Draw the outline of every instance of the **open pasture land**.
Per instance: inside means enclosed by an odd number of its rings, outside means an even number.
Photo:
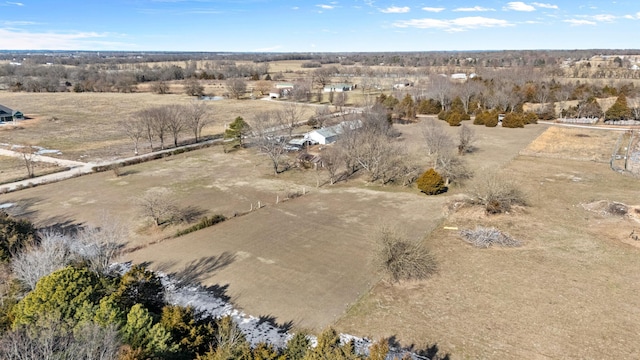
[[[318,329],[330,324],[379,280],[370,264],[374,243],[373,235],[379,225],[386,224],[403,229],[409,239],[421,240],[443,220],[443,205],[447,197],[426,197],[413,189],[370,186],[357,179],[331,186],[315,187],[318,177],[323,183],[327,174],[293,169],[276,177],[272,175],[268,160],[250,149],[224,154],[220,145],[209,148],[123,168],[120,178],[109,171],[2,195],[2,202],[17,203],[16,208],[40,225],[65,224],[98,224],[104,211],[127,226],[131,235],[126,259],[150,263],[152,267],[169,272],[181,272],[198,264],[198,279],[207,284],[229,284],[228,293],[241,308],[254,315],[271,314],[281,322],[292,321],[301,326]],[[133,198],[154,187],[164,187],[173,191],[181,207],[190,207],[201,215],[223,214],[228,217],[255,209],[259,201],[264,207],[210,228],[175,239],[166,239],[184,224],[154,231],[139,216]],[[543,130],[544,126],[533,126],[508,132],[504,129],[478,127],[479,145],[500,144],[468,156],[471,162],[484,161],[493,166],[500,166],[507,162]],[[420,149],[419,124],[397,126],[408,147]],[[302,192],[306,195],[283,202],[289,194]],[[221,258],[230,264],[220,268]]]
[[[150,263],[151,267],[168,272],[182,272],[186,269],[198,273],[197,279],[208,285],[229,285],[228,292],[237,305],[256,315],[272,315],[282,322],[293,321],[298,325],[319,330],[331,323],[345,311],[346,307],[368,291],[378,278],[369,263],[374,243],[373,235],[377,227],[384,223],[400,227],[413,239],[420,239],[432,230],[442,218],[442,198],[426,198],[411,190],[396,192],[377,191],[361,187],[338,186],[315,188],[314,171],[293,170],[278,177],[272,176],[266,159],[250,150],[224,154],[221,145],[160,160],[123,168],[124,176],[116,177],[109,171],[3,195],[2,202],[16,203],[21,212],[42,226],[56,224],[97,224],[104,211],[130,228],[131,239],[124,259]],[[164,187],[172,190],[182,207],[190,207],[203,215],[223,214],[231,219],[221,224],[175,239],[168,239],[181,225],[159,230],[150,229],[139,217],[131,199],[152,187]],[[283,202],[290,193],[307,194]],[[233,218],[233,214],[248,212],[252,205],[255,211]],[[262,207],[256,210],[259,201]]]
[[[476,131],[478,151],[465,156],[476,173],[487,167],[500,168],[524,189],[532,206],[510,214],[487,218],[481,211],[469,207],[447,216],[443,206],[456,193],[465,193],[466,187],[453,188],[451,193],[429,198],[412,189],[372,186],[357,180],[316,188],[317,172],[292,170],[273,177],[267,158],[249,149],[226,154],[217,146],[125,168],[120,178],[109,171],[2,195],[1,202],[16,203],[16,209],[39,224],[97,224],[105,211],[129,228],[130,238],[124,260],[149,263],[151,267],[209,285],[216,285],[247,313],[274,317],[280,323],[292,321],[297,326],[317,330],[334,323],[340,331],[365,336],[395,336],[403,344],[434,345],[455,358],[588,358],[603,355],[631,359],[640,351],[637,344],[640,282],[638,248],[626,238],[637,224],[628,219],[585,210],[582,205],[605,199],[637,206],[638,181],[612,172],[606,163],[591,161],[592,157],[552,156],[538,142],[574,139],[575,143],[553,152],[594,154],[596,159],[607,157],[612,139],[581,129],[578,137],[573,129],[545,130],[547,125],[531,125],[522,130],[471,126]],[[401,227],[409,239],[423,239],[436,257],[439,272],[427,281],[394,285],[380,281],[370,263],[374,242],[372,235],[381,223]],[[131,199],[152,187],[171,188],[181,207],[190,207],[201,215],[222,214],[232,218],[220,224],[179,238],[169,238],[183,224],[155,230],[139,217]],[[474,228],[476,224],[495,226],[525,243],[521,248],[480,250],[470,247],[445,227]],[[420,155],[420,124],[397,125],[410,152]],[[306,195],[284,201],[288,194],[305,191]],[[454,136],[457,128],[445,128]],[[264,207],[255,211],[259,200]]]
[[[429,280],[399,285],[379,283],[337,322],[339,331],[375,336],[394,336],[405,345],[414,344],[419,348],[436,345],[441,355],[448,353],[455,359],[499,358],[504,359],[610,358],[638,358],[640,346],[636,340],[640,331],[640,272],[640,250],[638,242],[629,238],[630,231],[640,228],[638,217],[612,215],[601,211],[587,211],[583,205],[605,200],[640,206],[640,181],[610,171],[608,164],[591,161],[611,153],[600,141],[612,144],[608,137],[580,129],[580,133],[590,137],[576,136],[576,129],[550,128],[524,151],[538,156],[518,156],[502,170],[527,193],[531,206],[508,214],[488,217],[479,209],[465,208],[448,216],[442,225],[467,229],[478,225],[495,227],[522,241],[522,247],[478,249],[462,241],[457,232],[440,228],[426,237],[426,243],[438,260],[439,272]],[[564,137],[575,140],[573,148],[566,144],[561,152],[567,155],[559,158],[557,151],[548,152],[537,142]]]
[[[23,111],[31,119],[20,122],[18,129],[0,128],[0,143],[35,145],[50,149],[60,150],[63,158],[85,162],[105,160],[133,156],[133,143],[126,135],[119,124],[120,121],[127,120],[137,111],[150,107],[174,104],[187,104],[195,98],[184,95],[141,93],[124,94],[112,93],[17,93],[1,92],[0,97],[0,104]],[[203,136],[222,133],[227,125],[239,115],[248,120],[257,112],[280,109],[282,104],[276,102],[255,100],[251,101],[223,100],[219,101],[205,101],[211,113],[211,124],[204,128]],[[149,151],[147,141],[141,140],[141,152]],[[306,120],[314,111],[314,107],[307,107],[305,115]],[[193,137],[188,131],[182,135],[181,140],[187,140]],[[154,146],[160,145],[156,138]]]

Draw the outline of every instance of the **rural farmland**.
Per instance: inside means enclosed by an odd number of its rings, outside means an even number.
[[[633,81],[575,83],[568,73],[535,68],[539,76],[520,83],[521,70],[475,69],[484,79],[439,76],[440,66],[426,75],[391,66],[373,65],[365,69],[345,61],[340,67],[303,60],[273,61],[269,67],[242,58],[230,69],[229,60],[195,62],[195,77],[170,81],[170,87],[158,90],[162,81],[143,81],[130,91],[102,91],[101,82],[64,85],[64,91],[40,92],[0,90],[0,103],[23,112],[28,119],[0,125],[0,147],[16,157],[0,156],[0,182],[27,181],[18,190],[0,193],[0,207],[11,217],[30,221],[44,240],[17,247],[3,266],[3,280],[27,283],[19,265],[59,233],[67,242],[68,259],[37,280],[69,271],[93,271],[93,258],[72,245],[87,240],[83,229],[95,227],[93,236],[122,230],[112,260],[175,277],[184,286],[202,285],[245,313],[273,322],[292,334],[321,334],[328,329],[389,344],[431,359],[521,358],[633,358],[640,354],[640,345],[633,341],[640,330],[640,276],[638,272],[640,244],[640,183],[634,172],[640,161],[638,98]],[[20,314],[30,295],[45,288],[37,281],[17,295],[8,286],[0,288],[3,302],[2,329],[9,335],[12,323],[26,327],[32,319]],[[151,273],[107,275],[112,283],[99,292],[134,315],[127,282],[153,283]],[[381,265],[388,240],[424,255],[415,266],[428,265],[418,276],[414,268],[393,269],[395,252]],[[202,107],[205,120],[199,141],[185,124],[173,137],[166,113],[183,120],[189,117],[179,112]],[[54,166],[55,159],[92,168],[92,172],[33,187],[28,181],[45,173],[67,171],[66,166]],[[129,63],[123,59],[119,71],[147,71],[146,76],[184,66],[184,61]],[[512,242],[477,247],[463,234],[489,228]],[[134,298],[150,310],[149,322],[173,331],[162,306],[146,298]],[[336,137],[325,145],[309,142],[308,132],[333,126]],[[154,350],[157,358],[200,356],[209,350]],[[343,83],[345,78],[360,86],[348,91],[323,93],[322,75],[328,84]],[[278,100],[256,90],[279,85],[287,89]],[[54,161],[35,161],[21,148],[41,151]],[[243,67],[268,71],[256,78],[234,73]],[[184,94],[190,83],[203,85],[203,97]],[[137,138],[123,124],[143,124]],[[397,77],[409,77],[406,88],[393,88]],[[587,127],[568,122],[593,117],[597,119]],[[131,358],[144,358],[153,352],[147,348]],[[25,164],[35,166],[35,173],[25,177]],[[122,329],[130,329],[132,322],[122,315]],[[94,311],[109,304],[96,299]],[[139,156],[134,156],[134,139],[138,142]],[[290,139],[307,145],[293,147]],[[231,88],[240,79],[240,90]]]

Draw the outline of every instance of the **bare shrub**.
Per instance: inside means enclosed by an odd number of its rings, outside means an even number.
[[[171,222],[177,212],[177,207],[173,198],[170,190],[165,188],[151,188],[143,194],[135,199],[135,201],[139,207],[143,216],[151,218],[156,226],[159,226],[168,222]]]
[[[432,254],[420,243],[407,240],[396,231],[388,228],[382,228],[377,235],[377,248],[375,252],[374,263],[378,271],[389,277],[392,281],[397,282],[405,280],[419,280],[424,279],[433,274],[436,270],[436,263]]]
[[[469,200],[474,204],[482,205],[488,214],[496,214],[509,212],[514,205],[526,206],[527,202],[524,193],[517,187],[515,183],[505,177],[493,172],[485,172],[476,182],[472,189],[473,194]]]
[[[13,259],[11,265],[15,277],[30,289],[34,288],[39,279],[76,261],[86,262],[91,270],[105,274],[109,273],[109,267],[120,253],[126,236],[126,230],[121,224],[112,220],[104,221],[104,225],[98,228],[90,227],[83,229],[74,235],[66,234],[49,230],[38,233],[39,244],[26,249],[16,255]]]
[[[71,248],[76,257],[88,264],[90,269],[98,273],[107,274],[109,273],[111,265],[120,254],[127,236],[127,230],[122,224],[106,216],[104,216],[101,227],[89,227],[80,231],[73,242]]]
[[[478,226],[474,229],[461,230],[460,234],[463,239],[475,247],[482,248],[488,248],[493,245],[508,247],[516,247],[521,246],[521,242],[515,239],[508,234],[501,231],[495,228],[491,227],[490,228]]]
[[[11,264],[14,276],[30,289],[34,289],[39,279],[52,273],[57,270],[61,269],[67,265],[71,259],[71,237],[52,231],[46,231],[39,234],[40,241],[39,245],[15,255]]]

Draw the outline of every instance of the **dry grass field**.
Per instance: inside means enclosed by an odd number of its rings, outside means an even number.
[[[15,109],[19,109],[32,119],[19,122],[19,129],[0,128],[0,143],[35,145],[62,151],[61,157],[85,162],[105,160],[133,156],[133,144],[119,126],[118,122],[129,118],[137,111],[149,107],[173,104],[187,104],[194,99],[185,95],[170,94],[162,95],[148,93],[119,94],[115,93],[17,93],[1,92],[0,103]],[[211,124],[204,128],[203,134],[208,135],[222,133],[227,124],[233,121],[239,115],[249,120],[256,112],[279,109],[282,105],[278,102],[222,100],[223,101],[205,101],[212,114]],[[305,119],[315,112],[315,108],[310,106],[305,108]],[[183,140],[192,139],[191,133],[184,133]],[[146,151],[147,142],[141,142],[142,151]]]
[[[327,174],[295,169],[273,177],[267,159],[250,149],[224,154],[220,145],[125,168],[121,177],[106,172],[0,195],[0,203],[15,203],[14,211],[33,219],[38,225],[98,224],[105,212],[129,228],[130,238],[124,260],[147,263],[152,268],[181,275],[208,285],[217,285],[247,314],[272,316],[279,322],[316,330],[334,324],[341,331],[363,336],[395,336],[401,344],[422,347],[436,344],[442,354],[450,353],[453,359],[498,358],[636,358],[640,347],[635,341],[640,330],[640,282],[638,248],[627,236],[640,225],[631,219],[587,210],[582,205],[606,199],[639,206],[640,182],[612,172],[605,163],[618,136],[605,132],[534,125],[521,129],[475,127],[477,152],[465,156],[475,174],[489,168],[501,170],[520,185],[532,206],[492,218],[472,207],[448,214],[446,205],[454,195],[466,192],[466,186],[452,188],[449,193],[429,198],[410,188],[372,186],[357,179],[331,186],[315,187]],[[134,105],[189,101],[185,95],[93,94],[80,102],[84,94],[43,94],[49,99],[4,93],[0,101],[42,117],[19,131],[0,134],[0,142],[27,141],[37,134],[38,145],[62,150],[66,158],[96,159],[127,154],[127,142],[102,115],[111,109],[124,117]],[[371,265],[375,229],[383,223],[403,229],[409,239],[423,239],[438,261],[438,274],[422,282],[391,284],[380,280]],[[155,186],[171,189],[180,206],[202,215],[225,214],[230,220],[179,238],[169,238],[181,225],[157,229],[141,219],[132,198]],[[465,243],[454,232],[443,227],[474,228],[477,224],[495,226],[523,241],[523,247],[511,249],[475,249]],[[209,101],[216,112],[216,125],[206,129],[211,133],[222,131],[225,122],[278,103],[249,101]],[[408,149],[419,159],[422,151],[421,124],[396,125]],[[76,132],[82,131],[83,116],[95,126],[85,137],[60,130],[65,123]],[[288,194],[302,192],[306,194],[283,202]],[[454,138],[458,129],[445,127]],[[58,121],[46,121],[44,117],[56,116]]]
[[[638,180],[615,173],[604,164],[579,156],[582,160],[545,157],[547,150],[534,141],[527,152],[541,151],[541,156],[518,156],[502,170],[528,193],[531,207],[505,215],[487,217],[482,211],[468,208],[451,215],[443,222],[443,226],[474,228],[477,224],[496,227],[523,241],[524,246],[512,249],[476,249],[462,241],[455,231],[439,229],[426,237],[426,242],[439,261],[439,273],[427,281],[397,285],[380,282],[338,322],[338,330],[376,336],[394,336],[405,345],[414,344],[419,348],[436,345],[441,354],[451,353],[453,359],[499,358],[505,359],[608,358],[638,358],[640,346],[635,340],[640,330],[640,297],[639,249],[629,237],[632,230],[640,227],[637,219],[584,210],[583,206],[600,200],[617,201],[632,205],[639,204],[640,184]],[[603,148],[596,158],[606,157],[610,150],[593,139],[608,140],[592,135],[563,148],[563,152],[583,153],[588,144]],[[576,130],[552,128],[538,138],[543,142],[564,132],[565,140],[573,141]]]

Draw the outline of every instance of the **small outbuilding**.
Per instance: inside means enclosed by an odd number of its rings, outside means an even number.
[[[343,83],[339,83],[337,84],[329,84],[325,86],[323,91],[326,92],[340,92],[349,91],[353,90],[354,86],[351,84]]]
[[[5,106],[1,105],[0,106],[0,122],[11,122],[24,119],[24,117],[23,113],[17,110],[13,110]]]

